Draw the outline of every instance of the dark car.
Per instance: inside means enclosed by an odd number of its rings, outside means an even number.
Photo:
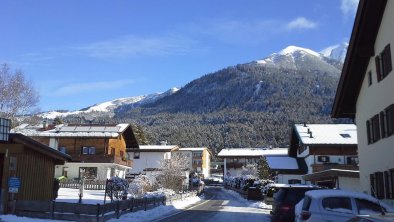
[[[273,222],[293,222],[295,218],[295,206],[300,200],[304,198],[305,192],[311,190],[320,189],[316,186],[300,185],[290,185],[286,187],[281,187],[274,195],[274,199],[273,201],[271,215],[272,215],[271,220]]]

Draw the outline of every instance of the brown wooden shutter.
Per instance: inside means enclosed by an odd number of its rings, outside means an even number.
[[[368,144],[371,144],[372,143],[371,134],[371,126],[370,128],[371,123],[370,120],[367,120],[366,123],[367,136]]]
[[[389,173],[388,171],[384,171],[384,179],[385,195],[386,199],[387,199],[391,196],[390,185]]]
[[[385,109],[386,113],[387,135],[390,136],[394,134],[394,104],[391,105]]]
[[[388,73],[392,71],[392,64],[391,55],[390,44],[389,44],[385,47],[384,51],[384,55],[383,60],[385,61],[382,61],[384,66],[384,71],[383,75],[384,77],[388,75]]]
[[[394,169],[390,169],[390,186],[391,184],[390,188],[391,194],[389,198],[392,199],[394,199]]]
[[[370,181],[371,195],[375,197],[377,196],[376,193],[376,185],[375,176],[374,174],[370,174]]]
[[[378,83],[381,79],[381,68],[380,61],[381,63],[380,58],[380,56],[379,55],[375,57],[376,72],[377,78]]]
[[[372,119],[372,130],[373,142],[375,142],[379,140],[380,140],[381,137],[380,132],[379,118],[379,114],[376,114]]]
[[[379,115],[380,115],[380,123],[381,137],[384,138],[387,136],[386,123],[387,123],[386,119],[386,115],[385,111],[381,111]]]
[[[384,181],[383,172],[377,172],[375,173],[376,185],[376,194],[378,199],[384,199]]]

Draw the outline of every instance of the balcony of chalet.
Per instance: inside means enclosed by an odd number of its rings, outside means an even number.
[[[234,168],[234,169],[239,168],[243,168],[241,167],[245,164],[243,163],[227,163],[226,165],[227,169]]]
[[[80,155],[78,156],[72,156],[72,162],[76,162],[95,163],[113,163],[122,165],[130,167],[132,167],[133,163],[133,161],[131,160],[126,159],[128,158],[112,155]]]
[[[333,169],[348,170],[355,170],[355,171],[359,170],[359,169],[358,165],[354,164],[345,164],[329,163],[326,163],[322,164],[313,164],[311,165],[313,173],[322,171],[327,170]]]

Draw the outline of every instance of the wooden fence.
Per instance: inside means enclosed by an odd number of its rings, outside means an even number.
[[[203,186],[196,191],[193,191],[185,193],[180,193],[167,197],[133,198],[125,200],[115,201],[111,203],[103,204],[89,204],[69,203],[50,201],[29,201],[17,200],[15,206],[15,215],[22,216],[45,219],[68,220],[83,222],[104,222],[110,219],[114,218],[118,219],[121,215],[135,211],[151,209],[161,205],[165,205],[174,201],[201,194]]]
[[[105,180],[101,181],[93,180],[85,180],[84,183],[84,189],[89,190],[105,190],[106,186],[106,182]],[[68,188],[79,189],[81,182],[80,180],[63,180],[59,182],[60,188]]]

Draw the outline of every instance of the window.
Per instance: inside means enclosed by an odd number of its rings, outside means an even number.
[[[352,214],[352,207],[350,198],[344,197],[327,197],[329,198],[324,198],[322,201],[322,205],[325,210],[338,212]]]
[[[120,151],[120,157],[124,157],[124,151]]]
[[[111,148],[111,153],[109,154],[114,155],[115,155],[115,148]]]
[[[347,157],[347,164],[350,165],[357,165],[358,163],[358,157],[353,156],[351,157]]]
[[[377,172],[374,174],[375,184],[375,189],[373,193],[374,195],[375,193],[375,197],[379,199],[383,199],[384,197],[384,179],[383,172]]]
[[[367,136],[368,144],[371,144],[373,140],[372,139],[372,128],[371,121],[369,120],[367,120],[366,123]]]
[[[370,200],[360,199],[357,198],[355,199],[358,211],[358,214],[367,215],[374,214],[378,214],[382,212],[382,209],[380,205],[376,203],[369,201]]]
[[[133,154],[133,158],[136,159],[140,159],[140,152],[134,152]]]
[[[202,157],[202,152],[194,152],[193,155],[193,157]]]
[[[288,182],[288,184],[301,184],[301,180],[297,179],[289,179]]]
[[[372,84],[372,73],[370,70],[368,73],[368,86],[371,86]]]
[[[97,178],[97,167],[80,167],[79,170],[79,178],[83,177],[82,176],[86,179],[93,179]]]
[[[66,147],[59,147],[58,150],[63,153],[66,154]]]
[[[96,150],[96,148],[94,147],[82,147],[81,153],[85,155],[94,155]]]
[[[374,116],[371,119],[367,120],[366,124],[368,143],[369,144],[376,142],[381,139],[388,137],[394,134],[394,104],[392,104],[385,109]]]
[[[9,137],[9,133],[11,125],[11,121],[8,119],[0,118],[0,141],[8,141]]]
[[[387,136],[390,136],[394,134],[394,104],[391,105],[385,109],[386,117]]]
[[[390,45],[389,43],[380,54],[375,57],[375,60],[376,70],[378,82],[385,78],[392,70],[391,52]]]
[[[318,156],[317,160],[320,162],[329,162],[330,159],[329,156]]]

